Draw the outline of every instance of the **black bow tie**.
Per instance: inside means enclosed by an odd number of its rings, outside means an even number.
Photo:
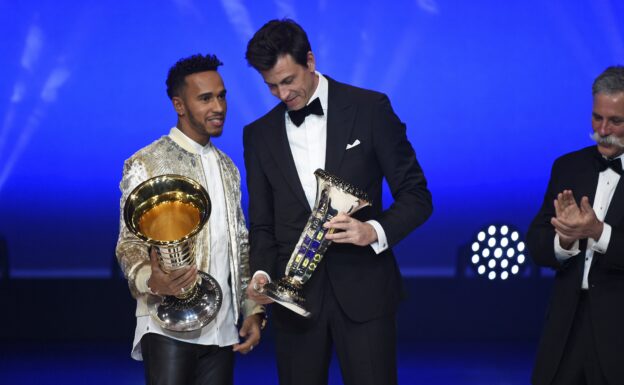
[[[312,102],[300,109],[296,110],[288,111],[289,116],[292,122],[298,127],[300,126],[308,115],[313,114],[321,116],[324,114],[319,98],[315,98]]]
[[[623,168],[622,167],[622,163],[620,159],[606,159],[601,156],[599,158],[599,171],[602,172],[606,170],[607,168],[611,168],[614,171],[620,175],[622,175]]]

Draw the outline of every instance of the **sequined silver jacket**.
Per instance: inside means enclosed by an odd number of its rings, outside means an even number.
[[[151,270],[147,246],[128,230],[123,219],[123,207],[127,197],[138,184],[152,177],[165,174],[177,174],[187,176],[206,186],[207,182],[200,156],[183,147],[168,136],[164,136],[138,151],[124,163],[123,176],[120,186],[122,195],[120,202],[120,230],[116,250],[117,259],[127,279],[132,296],[137,300],[136,316],[148,315],[147,300],[149,293],[147,282],[151,274]],[[245,297],[245,290],[250,278],[248,259],[249,253],[248,234],[241,205],[240,174],[236,166],[226,154],[215,148],[222,180],[225,198],[228,229],[228,248],[232,297],[239,299],[233,305],[236,321],[242,311],[244,317],[262,312],[263,308]],[[196,257],[197,269],[209,272],[210,256],[210,231],[206,225],[197,236]]]

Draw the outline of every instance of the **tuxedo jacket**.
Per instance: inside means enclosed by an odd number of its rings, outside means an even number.
[[[402,289],[400,274],[391,247],[424,222],[432,212],[431,196],[424,176],[413,149],[407,138],[405,126],[395,114],[387,97],[383,94],[350,86],[328,78],[327,140],[324,169],[366,192],[372,201],[372,206],[361,209],[352,216],[362,221],[376,219],[383,227],[390,247],[378,255],[368,246],[362,247],[349,244],[331,244],[319,266],[304,287],[307,309],[315,316],[321,311],[324,290],[330,283],[338,302],[348,317],[357,322],[363,322],[395,312]],[[311,213],[303,188],[300,182],[286,134],[285,122],[286,106],[280,102],[274,109],[244,128],[244,151],[249,199],[250,253],[251,271],[264,270],[275,280],[284,276],[287,263]],[[274,306],[273,314],[277,327],[302,326],[303,318],[279,306]],[[395,200],[387,210],[382,207],[382,181],[385,177]],[[360,144],[348,149],[357,139]]]
[[[549,384],[555,376],[560,361],[565,352],[565,345],[572,326],[581,288],[587,239],[580,242],[580,253],[562,263],[558,262],[554,254],[554,243],[555,231],[549,220],[555,216],[553,202],[557,194],[566,189],[571,189],[578,204],[583,196],[587,196],[592,206],[596,191],[599,173],[599,153],[596,146],[591,146],[558,158],[553,165],[550,180],[542,207],[530,227],[527,238],[527,242],[531,256],[538,265],[555,268],[556,274],[532,378],[533,385]],[[624,176],[619,181],[604,220],[608,224],[612,227],[612,234],[605,254],[595,252],[588,277],[589,287],[588,293],[591,322],[596,343],[596,349],[603,372],[610,384],[624,384],[624,297]]]

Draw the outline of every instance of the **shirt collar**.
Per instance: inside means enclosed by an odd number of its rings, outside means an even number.
[[[198,154],[200,155],[209,153],[213,147],[210,141],[204,146],[196,142],[187,136],[180,130],[176,127],[172,127],[170,131],[169,136],[173,141],[185,150],[193,154]]]
[[[305,105],[309,105],[314,99],[318,97],[324,112],[324,115],[327,116],[328,98],[328,82],[326,78],[319,72],[315,70],[315,74],[319,77],[319,81],[316,89],[308,101],[309,102]],[[286,108],[285,114],[288,116],[288,111]]]
[[[315,91],[307,103],[310,104],[317,96],[321,103],[325,116],[327,115],[328,97],[328,82],[326,78],[319,72],[315,71],[316,74],[319,78],[319,82]]]

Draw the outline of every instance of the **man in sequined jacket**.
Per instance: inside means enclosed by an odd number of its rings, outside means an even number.
[[[213,145],[211,138],[221,136],[227,110],[226,93],[222,79],[216,68],[222,64],[214,55],[195,55],[179,61],[170,69],[167,80],[167,91],[178,117],[177,125],[169,133],[137,152],[125,162],[120,186],[122,215],[116,252],[119,263],[127,279],[132,296],[137,300],[136,316],[137,320],[132,357],[144,361],[146,384],[232,384],[234,352],[249,353],[259,342],[264,309],[244,296],[249,277],[248,252],[248,235],[241,206],[240,174],[237,168],[229,157]],[[148,247],[129,231],[123,220],[123,207],[128,196],[137,185],[150,178],[164,174],[176,174],[188,177],[202,184],[210,196],[212,208],[209,220],[197,236],[196,265],[166,273],[159,266],[155,252],[148,253]],[[147,300],[150,295],[179,295],[195,281],[198,269],[208,273],[217,280],[222,290],[222,305],[215,319],[199,330],[176,332],[164,329],[148,315]],[[241,328],[237,331],[237,323],[241,314],[244,319]],[[245,339],[239,344],[239,335]]]

